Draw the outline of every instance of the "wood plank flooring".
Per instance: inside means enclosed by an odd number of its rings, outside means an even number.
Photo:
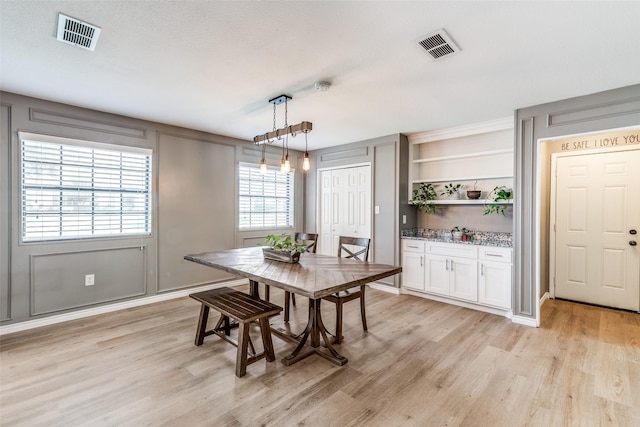
[[[199,348],[193,344],[200,305],[188,297],[17,333],[0,337],[0,426],[428,426],[640,426],[640,315],[554,300],[545,302],[541,329],[517,325],[502,317],[406,295],[397,296],[371,289],[367,293],[368,333],[362,332],[357,302],[345,305],[345,343],[338,347],[350,362],[342,368],[314,356],[287,368],[280,361],[293,347],[274,336],[276,363],[261,361],[249,366],[245,378],[234,376],[235,348],[212,336]],[[306,301],[298,297],[298,306],[292,310],[292,325],[303,326],[306,316]],[[327,325],[334,327],[334,305],[322,304]],[[272,301],[281,305],[283,294],[272,287]],[[251,333],[259,343],[257,326]]]

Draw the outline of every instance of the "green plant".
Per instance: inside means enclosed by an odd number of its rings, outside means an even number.
[[[452,233],[457,232],[462,232],[462,230],[457,226],[454,227],[450,230]]]
[[[270,234],[266,236],[265,240],[265,244],[269,246],[275,250],[288,252],[291,254],[298,253],[296,252],[302,253],[306,251],[306,246],[304,242],[297,242],[289,235],[283,233],[279,235]]]
[[[413,196],[411,202],[416,209],[420,211],[424,208],[426,214],[431,214],[435,213],[436,207],[432,202],[432,201],[437,199],[437,193],[434,188],[433,184],[427,183],[422,183],[419,188],[413,190]]]
[[[457,184],[449,183],[449,184],[444,185],[445,191],[441,193],[441,195],[445,195],[445,194],[450,196],[454,195],[458,193],[462,187],[462,185],[461,184]]]
[[[485,210],[484,215],[494,214],[501,214],[506,217],[506,210],[507,206],[503,204],[500,204],[500,202],[508,202],[512,199],[513,195],[512,189],[504,186],[496,186],[489,194],[485,200],[485,205],[484,203]]]

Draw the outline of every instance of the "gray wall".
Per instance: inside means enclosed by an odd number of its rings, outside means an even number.
[[[380,206],[380,214],[372,214],[372,249],[374,262],[397,265],[401,265],[400,252],[400,228],[416,228],[416,212],[408,203],[408,141],[405,135],[395,134],[387,136],[314,151],[312,157],[312,170],[307,174],[306,191],[305,229],[311,232],[317,232],[317,196],[318,192],[317,171],[321,169],[337,168],[357,164],[372,163],[372,206]],[[401,278],[397,275],[380,282],[399,288]],[[401,224],[403,215],[407,215],[407,224]]]
[[[0,316],[5,324],[121,301],[149,296],[202,284],[213,283],[231,278],[228,274],[183,260],[184,254],[250,245],[263,240],[266,234],[291,230],[267,230],[240,232],[237,228],[237,164],[241,161],[259,164],[262,151],[249,142],[182,128],[105,113],[3,92],[1,98],[0,166]],[[97,239],[26,244],[19,241],[19,210],[20,196],[18,131],[153,149],[153,235],[146,237]],[[299,166],[295,179],[295,229],[303,224],[304,177]],[[268,147],[268,160],[271,165],[279,164],[278,147]],[[96,286],[84,287],[84,274],[95,274]],[[293,156],[301,165],[301,153],[294,151]]]
[[[516,110],[516,144],[515,148],[514,211],[515,232],[514,241],[514,315],[524,317],[535,318],[538,309],[540,296],[536,292],[536,275],[544,276],[548,270],[547,259],[538,264],[536,260],[537,256],[544,258],[547,251],[535,247],[536,239],[541,238],[546,243],[549,229],[539,229],[536,223],[536,213],[548,216],[548,203],[542,201],[542,207],[538,203],[538,195],[547,188],[538,188],[537,178],[539,171],[538,161],[543,152],[539,140],[549,138],[640,125],[640,84],[599,93]],[[540,277],[544,282],[547,277]]]

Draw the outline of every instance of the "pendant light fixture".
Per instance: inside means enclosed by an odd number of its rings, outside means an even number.
[[[293,98],[285,94],[277,97],[270,99],[269,103],[273,104],[273,130],[264,134],[255,136],[253,140],[255,145],[262,145],[262,158],[260,164],[260,170],[265,175],[267,171],[267,165],[265,155],[266,144],[271,144],[282,139],[282,149],[283,151],[280,168],[280,173],[288,173],[292,170],[288,152],[288,138],[290,134],[293,138],[302,131],[305,135],[305,152],[303,164],[303,170],[310,170],[310,161],[308,151],[307,133],[312,130],[312,123],[307,121],[300,122],[299,124],[293,125],[288,125],[288,101]],[[276,129],[276,106],[285,103],[284,128]]]

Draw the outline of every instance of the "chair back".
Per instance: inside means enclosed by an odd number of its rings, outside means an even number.
[[[339,238],[338,257],[342,257],[354,259],[362,261],[368,261],[370,243],[371,239],[369,238],[352,237],[340,236]]]
[[[296,232],[294,238],[295,241],[305,243],[307,252],[316,253],[318,234],[308,233]]]

